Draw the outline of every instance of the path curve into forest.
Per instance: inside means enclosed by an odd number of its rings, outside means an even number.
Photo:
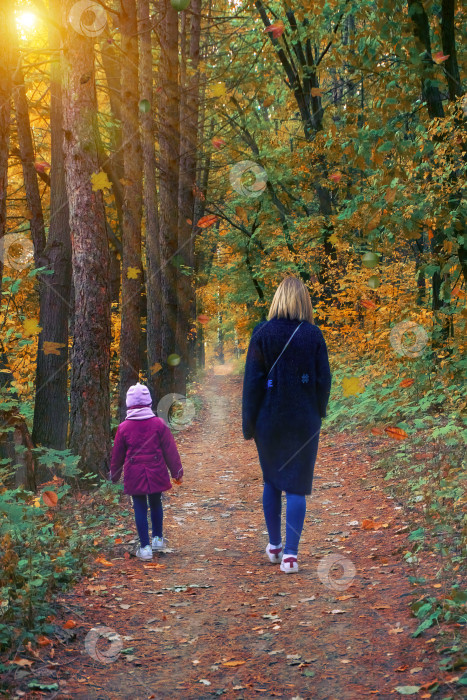
[[[313,495],[309,500],[300,553],[300,574],[288,576],[267,561],[263,551],[267,541],[260,505],[262,485],[254,441],[244,442],[241,431],[241,376],[209,374],[201,389],[204,402],[202,417],[177,437],[186,473],[183,486],[172,490],[165,500],[165,531],[174,552],[156,555],[149,566],[124,553],[135,549],[130,536],[107,557],[113,566],[103,566],[61,598],[66,614],[78,621],[74,636],[56,650],[52,665],[43,668],[42,681],[59,682],[61,690],[53,697],[86,699],[149,698],[287,698],[353,700],[365,697],[396,698],[395,686],[427,684],[439,675],[433,648],[425,639],[410,637],[418,622],[410,616],[407,604],[410,586],[401,553],[406,536],[403,509],[383,491],[382,479],[370,468],[373,455],[366,453],[357,433],[322,436]],[[318,571],[320,565],[325,573],[329,555],[345,557],[343,563],[351,578],[339,591],[321,581]],[[115,655],[109,664],[93,658],[111,648],[102,637],[94,651],[92,628],[108,627],[122,638],[112,642]],[[381,525],[377,530],[362,529],[362,520],[375,517]],[[133,527],[130,514],[125,521]]]

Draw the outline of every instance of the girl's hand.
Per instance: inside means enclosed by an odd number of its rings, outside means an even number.
[[[182,483],[182,478],[178,479],[173,479],[174,484],[179,485],[183,484]]]

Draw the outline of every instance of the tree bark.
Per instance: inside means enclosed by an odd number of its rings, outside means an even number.
[[[32,437],[34,444],[65,450],[67,442],[68,416],[68,320],[71,310],[70,300],[71,282],[71,244],[69,222],[69,212],[65,181],[63,145],[63,123],[61,69],[59,57],[60,45],[60,35],[55,26],[50,25],[49,33],[50,45],[54,57],[51,64],[50,97],[51,163],[50,216],[47,244],[39,263],[53,271],[53,275],[40,275],[39,282],[40,317],[39,325],[42,329],[39,336],[36,372],[36,388]],[[53,0],[50,7],[55,17],[60,18],[60,0]]]
[[[167,365],[167,358],[172,354],[179,354],[176,344],[177,300],[177,282],[178,272],[175,259],[178,241],[178,210],[180,134],[179,121],[178,50],[178,16],[168,0],[161,0],[161,15],[164,19],[160,38],[161,48],[159,81],[161,90],[159,126],[160,174],[160,229],[159,234],[161,273],[160,286],[162,302],[161,343],[161,362],[160,391],[164,394],[175,391],[174,383],[173,366]]]
[[[92,191],[91,175],[100,171],[96,142],[97,121],[93,40],[70,29],[67,33],[64,54],[64,75],[63,100],[65,175],[69,206],[75,305],[71,384],[70,449],[81,456],[80,467],[87,473],[99,473],[107,475],[110,449],[110,412],[109,389],[110,329],[109,258],[102,190]],[[74,1],[67,0],[64,9],[67,15]]]
[[[161,313],[160,280],[159,223],[156,175],[157,164],[154,141],[155,135],[154,117],[155,105],[153,85],[152,40],[152,28],[149,9],[149,0],[138,0],[138,24],[140,43],[140,96],[144,106],[140,115],[143,164],[143,187],[146,233],[146,249],[147,271],[146,287],[147,297],[147,368],[148,383],[154,400],[161,395],[159,385],[161,358]]]
[[[441,23],[441,29],[443,53],[449,57],[444,63],[445,71],[449,94],[449,100],[454,101],[457,97],[462,96],[463,92],[457,56],[455,33],[455,10],[456,0],[442,0]]]
[[[201,17],[201,0],[191,0],[191,24],[189,36],[189,77],[184,85],[181,81],[182,98],[180,104],[180,180],[178,210],[178,246],[181,263],[185,269],[178,275],[177,346],[180,352],[181,362],[176,371],[176,391],[185,395],[191,355],[194,349],[192,326],[196,312],[194,282],[194,244],[193,239],[195,230],[194,211],[196,183],[199,105],[199,75],[198,70],[200,51]],[[182,60],[186,58],[184,50],[181,54]]]
[[[121,108],[124,172],[122,238],[123,253],[122,260],[122,294],[120,350],[120,382],[119,405],[120,421],[126,416],[126,392],[131,385],[138,382],[140,367],[141,307],[142,273],[141,250],[142,165],[139,129],[138,86],[138,38],[135,0],[121,0],[120,27],[122,38],[121,89]]]
[[[10,20],[12,22],[11,35],[15,67],[13,74],[13,97],[14,101],[19,149],[23,173],[23,178],[26,195],[27,204],[30,214],[30,226],[31,236],[34,248],[34,258],[35,266],[38,267],[40,258],[45,246],[45,228],[41,200],[35,163],[35,155],[29,116],[29,108],[27,99],[23,73],[21,65],[22,60],[18,45],[17,31],[13,11]]]

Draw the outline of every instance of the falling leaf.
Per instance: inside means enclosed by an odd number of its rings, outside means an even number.
[[[217,149],[218,149],[222,148],[225,144],[225,140],[221,138],[213,138],[212,141],[212,145]]]
[[[149,113],[151,108],[150,102],[146,99],[142,99],[139,103],[139,110],[143,113]]]
[[[401,381],[399,385],[400,386],[404,388],[409,387],[413,385],[415,380],[413,379],[408,378]]]
[[[48,169],[51,167],[49,163],[45,161],[39,161],[34,163],[35,170],[40,173],[44,173],[46,169]]]
[[[411,695],[416,694],[420,690],[420,686],[397,686],[395,689],[399,694],[404,695]]]
[[[58,499],[56,492],[52,491],[44,491],[42,494],[42,499],[45,504],[49,507],[53,507],[57,505]]]
[[[230,661],[222,663],[223,666],[232,667],[234,667],[242,665],[246,663],[246,661],[236,660],[232,660],[234,661]]]
[[[279,22],[272,24],[267,27],[264,29],[264,33],[270,33],[273,38],[276,39],[280,37],[283,33],[285,29],[283,22]]]
[[[151,369],[151,375],[153,375],[160,371],[162,369],[162,365],[160,363],[156,362],[155,364],[151,366],[150,371]]]
[[[407,438],[408,436],[406,432],[403,429],[395,427],[387,427],[386,429],[385,427],[385,432],[392,437],[397,440],[403,440]]]
[[[336,183],[339,183],[342,178],[342,173],[338,171],[335,172],[329,175],[329,179]]]
[[[440,64],[447,60],[450,56],[448,53],[448,55],[444,55],[442,51],[440,51],[433,55],[433,59],[435,63]]]
[[[197,316],[199,322],[204,325],[205,324],[209,322],[209,316],[208,316],[205,314],[199,314],[198,317]]]
[[[74,620],[70,619],[66,621],[63,626],[64,629],[73,629],[77,624]]]
[[[213,214],[209,214],[200,218],[197,223],[198,228],[206,228],[210,226],[215,223],[218,219],[218,217],[217,216]]]
[[[35,319],[28,319],[23,323],[24,335],[27,336],[32,336],[38,334],[43,328],[38,325],[38,321]]]
[[[43,350],[45,355],[53,354],[54,355],[60,355],[60,349],[66,347],[66,345],[62,343],[59,343],[51,341],[44,341],[43,346]]]
[[[138,279],[138,275],[141,274],[141,270],[139,268],[135,267],[128,267],[127,270],[127,278],[130,279]]]
[[[111,183],[108,179],[107,174],[103,171],[99,171],[101,172],[91,174],[92,191],[96,191],[111,187]]]
[[[355,395],[359,393],[364,392],[365,389],[361,382],[360,378],[353,376],[351,377],[346,377],[342,380],[342,384],[344,397]]]

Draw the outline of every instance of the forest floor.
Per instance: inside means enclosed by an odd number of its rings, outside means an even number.
[[[172,489],[164,499],[165,533],[170,551],[155,554],[151,563],[135,559],[135,535],[118,536],[114,551],[97,560],[93,573],[59,598],[60,621],[66,635],[41,648],[32,676],[41,684],[55,688],[47,697],[91,700],[125,698],[241,699],[264,698],[357,700],[364,697],[395,698],[410,691],[418,698],[460,697],[450,684],[449,672],[440,673],[435,645],[439,630],[428,630],[418,638],[410,637],[419,623],[408,609],[413,591],[403,553],[407,547],[408,516],[401,504],[389,495],[381,474],[371,468],[376,441],[354,432],[327,434],[323,432],[299,555],[300,572],[289,576],[267,560],[264,549],[268,541],[261,509],[262,481],[254,441],[244,441],[241,432],[241,377],[211,373],[201,389],[203,406],[201,418],[176,436],[185,469],[184,485]],[[331,555],[341,555],[348,579],[338,590],[326,577]],[[27,678],[15,697],[39,697],[39,691],[27,690]],[[134,528],[129,499],[127,516],[122,515],[122,530]],[[438,692],[432,687],[435,680],[442,684]]]

